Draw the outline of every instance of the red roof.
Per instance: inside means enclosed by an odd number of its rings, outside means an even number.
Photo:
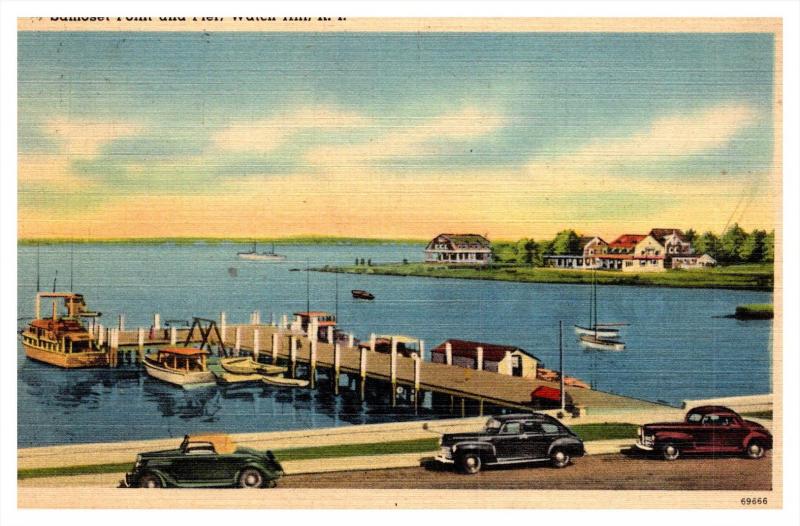
[[[643,239],[648,236],[644,234],[623,234],[609,244],[610,247],[614,247],[633,248]]]
[[[189,347],[166,347],[168,348],[159,349],[159,353],[165,353],[177,355],[188,356],[194,356],[204,354],[210,354],[206,350],[197,348]]]
[[[445,354],[447,342],[451,344],[453,356],[476,358],[477,354],[477,347],[482,347],[484,361],[498,362],[505,358],[505,352],[512,352],[519,351],[539,361],[539,359],[533,355],[518,347],[512,346],[470,341],[454,339],[448,339],[432,350],[431,353]]]
[[[548,400],[558,402],[560,402],[561,398],[561,393],[560,389],[558,389],[546,386],[541,386],[534,389],[531,393],[531,399],[535,398]]]

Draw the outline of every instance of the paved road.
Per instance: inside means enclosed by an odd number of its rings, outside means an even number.
[[[759,460],[751,460],[743,458],[684,458],[671,462],[621,454],[582,457],[564,469],[555,469],[545,465],[488,468],[476,475],[464,475],[449,469],[410,468],[387,470],[357,471],[287,476],[278,481],[281,488],[334,488],[381,489],[404,488],[512,489],[675,490],[771,490],[771,455]]]

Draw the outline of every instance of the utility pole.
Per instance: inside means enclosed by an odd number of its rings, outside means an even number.
[[[565,409],[565,396],[564,365],[564,360],[563,337],[563,320],[559,320],[559,344],[560,366],[560,388],[561,410],[564,411]]]

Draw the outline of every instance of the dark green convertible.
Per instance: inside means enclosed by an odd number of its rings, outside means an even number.
[[[131,473],[126,473],[122,487],[158,488],[165,487],[232,487],[253,488],[274,487],[278,478],[284,474],[283,469],[271,451],[260,451],[244,447],[239,447],[226,435],[187,435],[178,449],[142,453],[137,456],[136,463]]]

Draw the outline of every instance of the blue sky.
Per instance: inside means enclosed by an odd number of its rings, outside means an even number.
[[[215,33],[19,32],[20,235],[75,235],[102,214],[111,226],[97,226],[92,235],[230,235],[321,234],[425,237],[447,228],[471,229],[500,237],[547,236],[564,226],[604,232],[638,229],[645,212],[651,225],[721,229],[744,194],[754,204],[739,220],[751,227],[771,227],[774,196],[763,189],[773,177],[773,39],[771,34],[349,33]],[[174,211],[171,231],[162,223],[132,222],[131,211],[155,202]],[[190,220],[187,211],[204,207],[219,193],[225,194],[229,221]],[[320,191],[337,198],[369,201],[370,207],[333,209],[318,200]],[[428,194],[448,193],[459,203],[446,212]],[[317,215],[296,216],[293,211],[301,202],[320,208]],[[84,205],[85,215],[64,214],[64,203]],[[259,195],[275,213],[253,212]],[[402,202],[406,214],[386,217],[386,210]],[[61,225],[43,220],[48,216],[60,217]]]

